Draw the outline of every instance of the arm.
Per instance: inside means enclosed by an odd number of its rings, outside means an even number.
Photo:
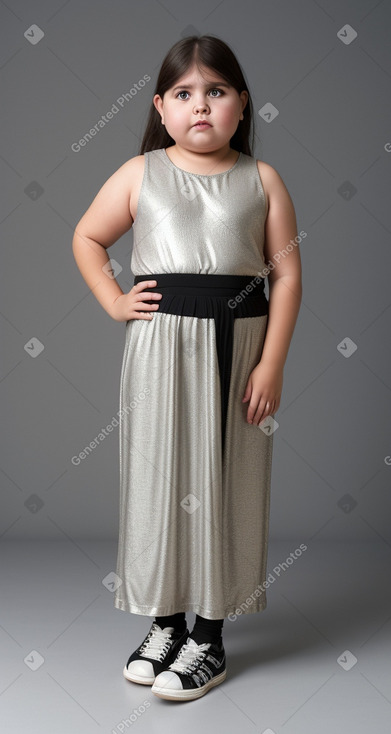
[[[88,286],[103,308],[111,315],[111,309],[114,301],[124,293],[108,268],[103,269],[110,259],[106,250],[111,246],[125,233],[131,228],[133,221],[130,211],[130,187],[137,163],[137,158],[133,158],[121,166],[103,185],[89,207],[76,226],[72,243],[73,254],[80,271]]]
[[[244,396],[241,402],[249,402],[247,413],[247,422],[259,425],[267,416],[275,413],[279,409],[283,382],[283,370],[300,307],[302,294],[301,269],[299,246],[293,242],[297,234],[296,216],[291,198],[283,181],[275,169],[264,163],[258,163],[269,202],[269,208],[265,226],[265,244],[264,253],[266,265],[270,268],[269,261],[274,267],[268,274],[269,288],[269,312],[266,333],[260,361],[252,371],[248,379]]]
[[[299,247],[294,241],[297,236],[297,229],[296,218],[293,203],[285,185],[278,173],[268,165],[267,175],[263,174],[263,178],[267,180],[267,186],[269,202],[269,209],[265,227],[265,263],[271,262],[276,267],[268,274],[269,290],[269,315],[265,340],[261,360],[263,364],[267,363],[281,369],[284,367],[300,307],[302,294],[301,265]],[[288,244],[290,252],[286,249]]]

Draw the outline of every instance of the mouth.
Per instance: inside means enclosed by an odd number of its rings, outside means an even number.
[[[208,122],[204,121],[202,121],[194,124],[193,127],[200,128],[200,129],[207,128],[211,127],[211,126]]]

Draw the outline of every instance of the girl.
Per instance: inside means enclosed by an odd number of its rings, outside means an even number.
[[[224,619],[261,611],[267,606],[265,592],[273,432],[282,392],[283,370],[301,302],[301,268],[295,214],[291,198],[279,174],[269,165],[251,156],[252,100],[241,69],[231,49],[215,36],[191,36],[178,41],[166,55],[160,70],[140,153],[123,164],[105,183],[74,230],[73,251],[79,270],[99,302],[114,320],[127,323],[120,386],[120,516],[117,564],[118,586],[113,600],[116,609],[154,617],[147,635],[128,660],[122,673],[132,682],[148,685],[158,697],[180,701],[198,698],[227,677],[222,631]],[[107,249],[133,226],[134,237],[131,264],[135,284],[127,294],[121,290],[110,269]],[[195,629],[188,633],[185,612],[196,612]],[[269,301],[263,291],[268,276]]]

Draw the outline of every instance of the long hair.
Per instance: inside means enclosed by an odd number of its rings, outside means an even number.
[[[209,35],[198,36],[194,35],[178,41],[167,53],[162,63],[156,84],[154,95],[158,94],[162,99],[166,91],[174,86],[178,79],[184,75],[191,67],[195,63],[198,69],[202,67],[208,67],[223,77],[225,81],[236,89],[239,95],[244,89],[248,94],[248,100],[243,112],[244,119],[240,120],[236,131],[230,140],[230,147],[247,155],[253,155],[254,138],[253,119],[253,107],[250,93],[242,70],[233,52],[225,42],[215,36]],[[171,146],[176,143],[161,122],[161,116],[152,101],[139,153],[141,155],[148,151]]]

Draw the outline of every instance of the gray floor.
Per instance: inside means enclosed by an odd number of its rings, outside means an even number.
[[[130,683],[121,676],[125,660],[149,630],[151,618],[118,611],[112,606],[113,595],[102,582],[115,566],[116,544],[68,540],[61,542],[3,542],[1,548],[1,648],[0,719],[4,731],[68,734],[133,731],[142,732],[201,731],[207,734],[216,728],[223,733],[295,734],[384,733],[391,731],[391,695],[390,648],[391,614],[390,570],[391,548],[385,540],[374,543],[305,541],[308,549],[283,570],[282,564],[303,541],[270,542],[268,565],[271,580],[266,611],[239,617],[236,621],[225,620],[223,634],[227,656],[227,680],[197,701],[182,703],[170,702],[155,697],[148,687]],[[196,615],[188,613],[188,622],[191,630]]]

